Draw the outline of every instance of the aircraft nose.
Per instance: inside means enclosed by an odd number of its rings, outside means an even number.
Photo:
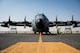
[[[44,28],[44,24],[42,19],[38,19],[36,24],[37,28],[42,29]]]
[[[42,23],[43,22],[42,19],[38,19],[37,21],[38,23]]]

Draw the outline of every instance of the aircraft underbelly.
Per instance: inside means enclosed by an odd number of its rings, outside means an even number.
[[[48,29],[50,28],[46,27],[42,29],[34,28],[33,27],[33,31],[38,32],[48,32],[50,30]]]

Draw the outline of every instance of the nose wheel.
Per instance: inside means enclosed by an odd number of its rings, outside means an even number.
[[[42,36],[42,32],[39,32],[40,36]]]
[[[36,34],[36,32],[33,33]]]

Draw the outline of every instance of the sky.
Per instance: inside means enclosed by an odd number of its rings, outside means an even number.
[[[5,21],[6,21],[10,18],[8,17],[11,16],[11,20],[14,21],[23,21],[25,16],[26,16],[26,20],[28,21],[32,21],[35,17],[35,16],[38,12],[39,14],[44,13],[49,20],[51,21],[55,21],[56,17],[57,14],[57,16],[59,21],[70,21],[72,19],[72,15],[74,15],[74,20],[79,21],[80,21],[80,0],[0,0],[0,22]]]

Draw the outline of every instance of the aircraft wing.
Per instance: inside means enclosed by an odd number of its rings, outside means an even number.
[[[31,27],[31,22],[25,21],[27,22],[15,22],[15,25],[13,24],[15,26],[27,26]]]
[[[72,27],[80,27],[80,22],[75,22],[75,25]]]
[[[27,26],[31,27],[31,22],[26,22],[28,21],[24,22],[2,22],[0,23],[2,27],[6,27],[13,26],[24,26],[24,28]]]
[[[53,27],[53,22],[49,22],[49,27]]]
[[[80,22],[78,21],[65,21],[67,22],[59,21],[55,21],[53,22],[49,22],[49,27],[57,26],[55,27],[60,26],[71,26],[72,25],[74,27],[80,27]]]
[[[9,17],[9,20],[8,21],[0,22],[0,25],[3,27],[16,26],[24,26],[24,28],[27,26],[31,27],[31,22],[26,21],[26,17],[25,15],[24,21],[20,22],[11,21],[10,19],[10,15]]]
[[[57,22],[55,21],[53,22],[49,22],[49,27],[58,26],[65,26],[66,24],[66,22],[58,21]]]

